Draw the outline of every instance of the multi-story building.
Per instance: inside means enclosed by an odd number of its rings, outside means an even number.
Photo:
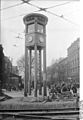
[[[66,58],[62,59],[59,63],[59,70],[58,75],[59,73],[58,77],[59,75],[59,80],[63,81],[67,83],[71,83],[69,82],[75,83],[79,83],[80,75],[79,77],[80,67],[80,58],[79,54],[80,46],[79,45],[80,39],[78,38],[77,40],[73,42],[67,50],[67,54],[68,53]]]
[[[11,72],[17,75],[19,75],[19,71],[17,66],[12,66],[12,71]]]
[[[3,64],[4,57],[3,48],[1,44],[0,45],[0,96],[2,92],[2,88],[4,81],[3,82],[4,71],[4,62]]]
[[[17,66],[12,66],[12,63],[10,59],[6,56],[4,56],[4,75],[3,82],[4,80],[3,88],[8,90],[15,89],[13,90],[18,90],[19,89],[19,85],[21,85],[21,77],[20,75],[19,77],[18,70]]]
[[[64,81],[62,82],[67,82],[67,78],[68,70],[67,65],[68,67],[68,62],[67,61],[68,57],[64,58],[59,62],[59,69],[58,73],[59,75],[59,79],[62,81],[60,82]]]
[[[7,56],[4,56],[4,76],[3,81],[4,79],[4,84],[3,88],[6,88],[4,87],[8,88],[8,86],[10,83],[10,76],[12,65],[11,61],[10,60]]]
[[[79,74],[80,68],[80,60],[79,62],[80,58],[79,53],[80,48],[79,44],[80,40],[79,37],[77,40],[73,42],[69,48],[67,49],[68,55],[68,78],[69,78],[71,82],[75,83],[79,83],[79,78],[80,80],[79,76],[80,78]]]
[[[58,84],[62,83],[61,84],[64,82],[68,84],[72,83],[73,84],[79,84],[80,76],[80,72],[79,74],[80,70],[80,58],[79,53],[80,49],[79,42],[80,44],[80,40],[79,38],[71,44],[67,50],[67,57],[64,58],[60,60],[57,64],[55,63],[47,69],[47,81],[52,81],[53,79],[53,82],[56,81],[55,83],[60,83]]]

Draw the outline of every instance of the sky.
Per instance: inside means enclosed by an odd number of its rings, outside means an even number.
[[[65,21],[64,19],[53,15],[49,13],[42,11],[44,12],[35,12],[38,13],[43,14],[47,16],[48,18],[48,22],[46,28],[46,49],[47,55],[46,53],[47,61],[47,66],[51,65],[53,61],[60,58],[61,57],[66,57],[67,55],[67,49],[79,36],[80,38],[80,2],[78,1],[71,1],[70,3],[60,6],[56,6],[58,7],[48,9],[49,11],[54,13],[60,16],[62,15],[68,20],[72,22]],[[1,11],[1,43],[3,44],[4,50],[5,55],[11,57],[9,58],[13,58],[13,64],[16,65],[16,61],[23,55],[24,55],[25,38],[24,35],[25,26],[23,22],[23,17],[26,15],[20,16],[18,16],[24,14],[28,14],[38,10],[38,8],[31,6],[27,4],[22,4],[22,5],[15,7],[10,8],[2,10]],[[48,7],[60,4],[66,3],[68,1],[58,1],[60,2],[54,1],[35,1],[37,0],[29,2],[37,6],[42,7]],[[1,9],[14,5],[21,2],[22,1],[18,0],[18,2],[15,0],[12,1],[8,0],[3,0],[1,3]],[[19,39],[17,38],[18,34],[21,38]],[[21,39],[22,38],[24,39]]]

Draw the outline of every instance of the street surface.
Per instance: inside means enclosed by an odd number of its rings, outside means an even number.
[[[24,97],[24,91],[5,91],[4,93],[9,96],[14,97]]]
[[[36,102],[35,99],[37,99],[33,97],[33,94],[32,96],[24,97],[24,91],[14,91],[8,92],[10,91],[4,91],[5,94],[9,96],[13,97],[13,99],[11,99],[4,101],[0,103],[0,110],[9,110],[7,111],[11,110],[10,112],[2,112],[0,115],[0,119],[3,120],[80,120],[78,119],[79,115],[79,111],[76,108],[76,102],[75,100],[65,101],[61,101],[63,100],[56,101],[56,100],[52,102]],[[16,110],[19,110],[17,113]],[[42,99],[41,97],[40,95],[40,99]],[[4,115],[2,114],[4,113]],[[12,111],[13,110],[15,111]]]
[[[5,94],[12,97],[24,97],[24,90],[20,91],[4,91]],[[49,96],[49,92],[47,88],[47,96]],[[30,95],[34,97],[34,91],[32,91],[32,95]],[[38,97],[39,95],[39,91],[37,91]],[[43,92],[43,87],[42,89],[42,94]]]

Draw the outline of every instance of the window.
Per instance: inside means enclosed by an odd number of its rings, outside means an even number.
[[[31,33],[35,31],[35,25],[34,24],[30,24],[29,26],[28,24],[28,33]]]
[[[38,24],[38,27],[37,32],[43,33],[44,32],[43,27],[43,25]]]

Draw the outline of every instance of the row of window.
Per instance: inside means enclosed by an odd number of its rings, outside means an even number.
[[[73,59],[73,60],[69,62],[69,66],[73,67],[74,66],[78,66],[79,64],[79,58],[75,58],[77,59]]]
[[[35,19],[35,16],[31,16],[31,17],[26,18],[26,21],[30,21]],[[44,22],[45,22],[45,18],[38,16],[40,17],[37,17],[38,20]]]
[[[35,32],[35,24],[31,24],[29,25],[28,26],[28,31],[26,32],[30,33]],[[39,24],[37,24],[37,32],[42,33],[44,33],[44,26]]]
[[[78,73],[79,72],[79,68],[77,67],[70,69],[69,72],[70,74],[74,73]]]

